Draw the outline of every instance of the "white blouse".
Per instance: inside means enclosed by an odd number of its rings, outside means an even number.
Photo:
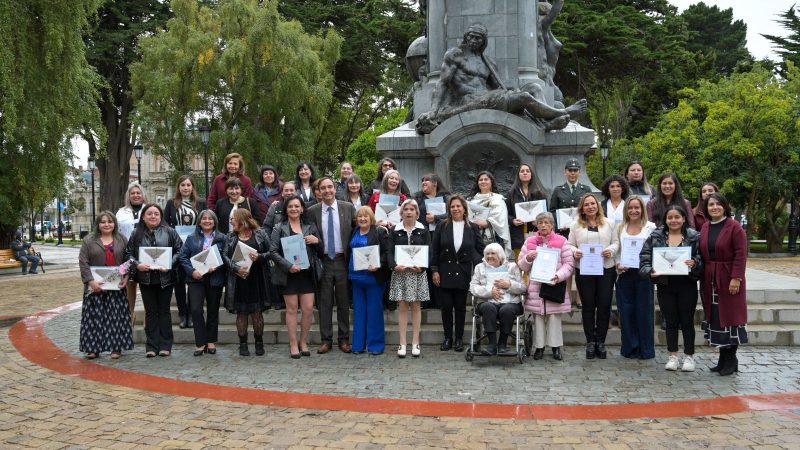
[[[453,221],[453,238],[454,248],[457,254],[462,244],[465,222],[463,221]]]

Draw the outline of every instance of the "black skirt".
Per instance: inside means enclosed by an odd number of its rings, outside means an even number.
[[[91,293],[84,294],[82,309],[79,347],[81,352],[92,353],[109,352],[133,349],[131,319],[126,292],[124,289],[119,291],[103,291],[97,294]]]

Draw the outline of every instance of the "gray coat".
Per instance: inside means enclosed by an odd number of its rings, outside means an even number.
[[[93,280],[91,273],[90,266],[105,266],[105,250],[100,239],[92,233],[85,237],[82,241],[78,259],[81,277],[81,279],[84,284],[84,293],[88,288],[88,283]],[[127,242],[126,238],[122,237],[122,241],[115,241],[113,247],[115,263],[118,266],[125,262],[125,251]]]

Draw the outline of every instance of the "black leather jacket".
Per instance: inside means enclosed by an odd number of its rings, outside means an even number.
[[[652,262],[653,248],[668,246],[667,238],[668,232],[666,226],[661,226],[654,231],[647,239],[644,244],[640,254],[640,266],[639,273],[642,278],[650,279],[650,273],[652,269]],[[691,253],[694,264],[690,271],[688,277],[693,280],[698,280],[702,272],[702,263],[699,248],[700,233],[691,228],[687,229],[680,246],[688,246],[692,248]],[[663,285],[668,284],[668,280],[675,276],[659,276],[652,279],[654,282]]]
[[[182,242],[179,236],[175,230],[164,223],[151,231],[145,231],[137,240],[138,234],[135,230],[128,243],[124,255],[125,259],[131,261],[131,278],[143,285],[159,285],[163,287],[169,286],[175,283],[176,279],[176,270],[178,267],[178,260]],[[139,271],[135,268],[139,263],[139,247],[172,247],[172,269],[165,272],[150,270],[152,271]]]
[[[288,273],[293,264],[283,256],[283,251],[281,242],[281,238],[291,236],[291,229],[288,221],[283,221],[274,227],[270,236],[269,257],[271,263],[270,268],[271,280],[274,285],[286,286]],[[306,247],[312,271],[315,279],[321,278],[321,266],[319,259],[323,253],[323,247],[321,242],[320,234],[314,224],[301,222],[301,228],[303,236],[312,235],[320,239],[320,242],[314,245],[307,245]]]

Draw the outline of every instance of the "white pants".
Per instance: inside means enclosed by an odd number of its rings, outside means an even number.
[[[563,337],[561,321],[561,314],[552,314],[544,315],[534,314],[534,344],[535,348],[543,348],[546,346],[553,348],[563,346]]]

